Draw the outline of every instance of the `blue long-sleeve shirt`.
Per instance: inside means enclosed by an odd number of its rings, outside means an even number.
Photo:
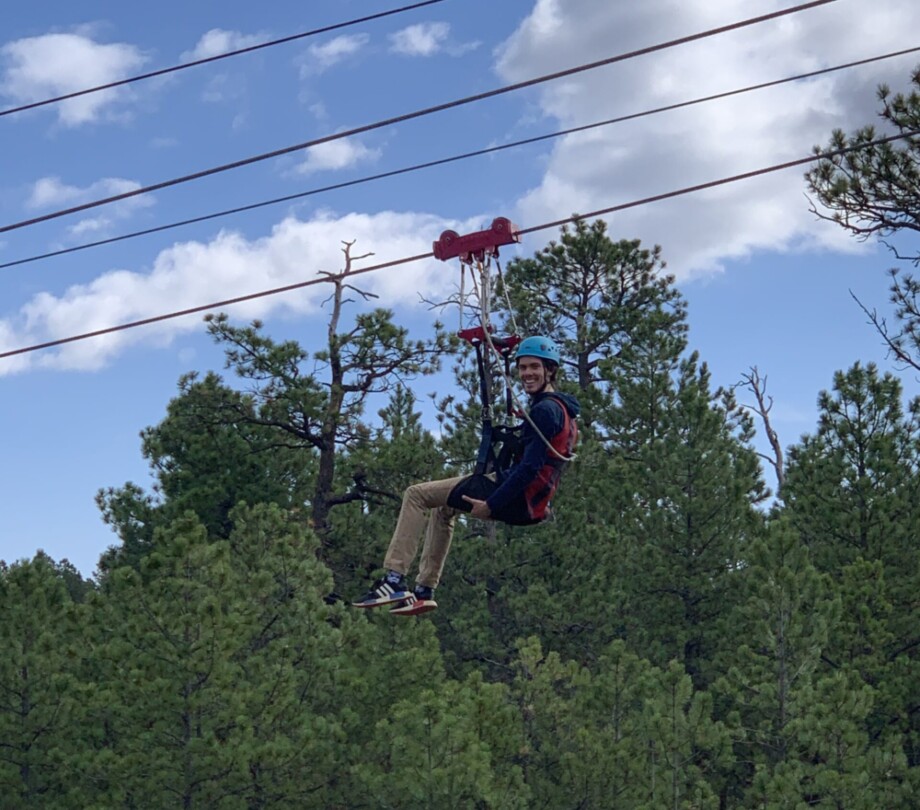
[[[534,426],[525,420],[522,433],[523,454],[520,461],[505,472],[499,480],[500,485],[486,501],[492,515],[498,515],[507,510],[509,505],[523,497],[523,493],[547,462],[552,451],[534,430]],[[580,404],[573,395],[557,392],[541,392],[531,398],[529,413],[531,420],[547,441],[551,441],[566,426],[561,401],[572,419],[580,413]]]

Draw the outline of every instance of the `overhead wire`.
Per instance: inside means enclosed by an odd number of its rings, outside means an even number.
[[[0,227],[0,233],[4,233],[104,205],[182,184],[322,144],[390,126],[410,120],[466,105],[551,81],[585,72],[659,51],[832,3],[838,0],[814,0],[802,4],[631,51],[476,94],[385,119],[275,150],[188,174],[104,198],[63,209]]]
[[[136,231],[0,263],[0,270],[165,231],[329,192],[490,154],[594,129],[776,86],[815,77],[920,51],[918,46],[782,78],[641,111],[514,141],[382,172],[228,209]]]
[[[412,4],[291,35],[225,52],[115,81],[10,108],[0,109],[0,117],[6,116],[102,91],[111,89],[213,62],[337,30],[442,2],[445,0],[425,0]]]
[[[804,157],[710,181],[701,183],[533,226],[519,229],[521,236],[569,224],[577,220],[591,219],[613,213],[788,169],[913,137],[920,136],[919,129],[871,140],[852,146],[823,151]],[[171,312],[11,350],[0,352],[0,359],[19,355],[156,323],[296,290],[328,282],[342,276],[325,276]],[[350,270],[349,277],[411,263],[433,257],[432,251]]]

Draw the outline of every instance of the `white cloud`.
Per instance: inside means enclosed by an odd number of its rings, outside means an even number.
[[[74,186],[63,184],[58,177],[44,177],[34,183],[30,196],[26,203],[27,209],[37,209],[68,205],[79,197],[83,196],[84,191]]]
[[[194,49],[181,53],[181,62],[191,62],[216,57],[226,53],[237,51],[268,41],[268,37],[264,35],[247,35],[239,32],[215,28],[202,35]],[[245,75],[226,72],[211,73],[201,94],[202,101],[219,104],[231,102],[238,102],[246,97],[248,84]],[[245,122],[246,114],[239,114],[231,125],[235,130]],[[230,65],[222,61],[220,64]]]
[[[72,186],[61,182],[60,177],[42,177],[34,183],[25,207],[32,210],[64,208],[133,191],[141,187],[138,182],[121,178],[103,178],[85,187]],[[75,238],[91,234],[98,235],[107,232],[111,225],[128,219],[138,210],[152,206],[155,200],[149,195],[139,195],[100,207],[89,218],[85,218],[68,228],[68,233]]]
[[[209,103],[221,103],[237,101],[245,97],[246,91],[245,83],[227,73],[219,73],[209,79],[201,96],[202,100]]]
[[[13,41],[0,48],[3,70],[0,76],[0,92],[17,104],[26,104],[117,81],[128,77],[148,60],[135,46],[122,43],[101,44],[82,34],[72,33],[54,33]],[[96,121],[104,117],[114,118],[113,106],[129,97],[126,88],[112,88],[60,102],[53,107],[64,126],[76,126]]]
[[[449,34],[450,26],[442,21],[432,23],[422,23],[409,26],[390,35],[391,50],[396,53],[412,56],[429,56],[439,51]]]
[[[341,139],[316,145],[305,150],[305,159],[295,168],[295,172],[302,175],[306,175],[321,171],[342,169],[357,165],[361,163],[373,162],[379,159],[381,153],[379,149],[371,149],[353,139]]]
[[[22,347],[22,336],[7,322],[0,319],[0,353],[15,350]],[[0,360],[0,376],[21,372],[31,366],[30,357],[26,355],[17,355]]]
[[[104,273],[88,284],[73,285],[60,295],[42,291],[18,310],[0,319],[0,352],[92,331],[316,278],[319,271],[337,272],[343,268],[343,241],[354,241],[353,257],[373,251],[374,255],[354,263],[357,268],[430,252],[432,243],[447,227],[462,233],[482,227],[480,221],[451,222],[427,214],[386,212],[370,215],[354,213],[338,217],[323,211],[307,222],[289,216],[274,227],[270,235],[250,241],[233,231],[223,231],[209,243],[191,242],[178,243],[160,253],[147,273],[119,270]],[[85,340],[0,361],[0,375],[41,367],[74,370],[98,370],[133,344],[166,345],[178,334],[201,330],[201,313]],[[445,265],[430,259],[356,276],[355,285],[379,296],[372,306],[417,307],[419,293],[429,299],[442,299],[458,284],[458,272],[445,272]],[[226,308],[236,320],[247,320],[279,313],[314,315],[329,292],[323,284],[257,299]]]
[[[915,57],[907,57],[602,128],[555,141],[541,182],[520,199],[517,220],[529,225],[599,209],[807,156],[815,144],[825,144],[834,126],[850,131],[876,119],[875,86],[884,80],[895,87],[906,87]],[[910,0],[879,0],[856,26],[846,4],[832,4],[547,83],[538,91],[546,129],[576,126],[914,46],[911,35],[920,25],[920,6]],[[718,271],[726,259],[747,257],[753,251],[813,248],[859,249],[840,229],[818,221],[809,213],[803,168],[799,168],[609,215],[611,235],[661,244],[670,269],[680,275]],[[741,0],[715,0],[706,4],[664,0],[641,3],[598,3],[593,0],[537,0],[531,14],[497,52],[496,70],[508,82],[525,80],[780,9],[779,1],[767,0],[754,7]]]
[[[306,58],[301,59],[300,72],[302,78],[321,72],[358,53],[366,46],[370,38],[368,34],[355,34],[338,36],[321,45],[311,45],[308,49]]]
[[[262,35],[246,35],[236,31],[214,28],[203,34],[194,48],[190,51],[184,52],[181,56],[181,61],[186,62],[210,58],[221,54],[239,50],[257,45],[268,39]]]

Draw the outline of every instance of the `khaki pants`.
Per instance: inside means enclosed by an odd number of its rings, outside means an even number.
[[[439,584],[445,561],[449,551],[456,517],[459,511],[447,505],[448,496],[453,488],[468,476],[414,484],[406,489],[397,523],[384,562],[384,568],[407,575],[416,555],[423,530],[425,535],[417,582],[422,585],[433,588]]]

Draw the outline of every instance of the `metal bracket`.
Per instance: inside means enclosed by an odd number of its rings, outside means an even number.
[[[521,242],[519,228],[505,217],[496,217],[488,229],[461,236],[452,230],[445,230],[433,244],[434,257],[442,261],[459,257],[462,264],[471,264],[475,261],[485,262],[486,255],[497,256],[499,246]]]

